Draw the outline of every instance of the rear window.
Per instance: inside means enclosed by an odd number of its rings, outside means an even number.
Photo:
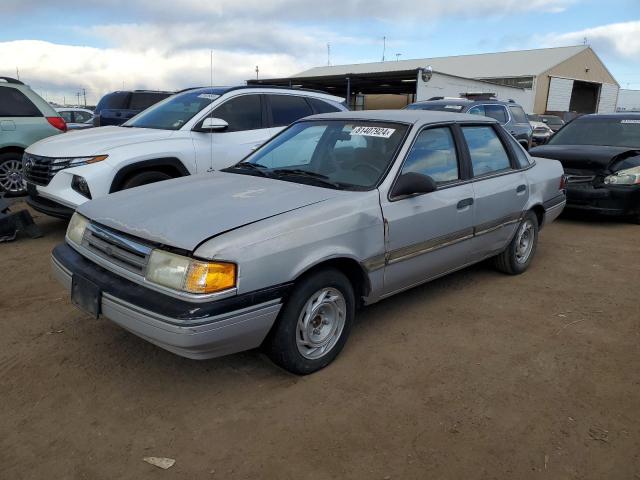
[[[43,115],[40,111],[23,93],[16,89],[12,88],[0,87],[0,117],[43,117]]]
[[[324,113],[328,113],[340,111],[339,108],[324,101],[314,98],[308,98],[308,100],[311,104],[314,110],[314,112],[319,114]]]
[[[601,117],[595,116],[589,117],[579,118],[565,126],[552,137],[548,143],[550,145],[593,145],[640,148],[640,119]]]
[[[100,100],[96,108],[96,111],[99,111],[103,109],[128,109],[129,92],[115,92],[106,95]]]
[[[166,93],[161,93],[133,92],[131,98],[131,103],[129,108],[133,110],[144,110],[171,95]]]
[[[304,97],[289,95],[268,95],[270,100],[273,124],[273,127],[286,126],[302,118],[310,115],[313,113],[309,105],[306,101]]]
[[[528,122],[527,117],[524,111],[520,106],[514,105],[510,105],[509,108],[511,112],[511,114],[516,123],[526,123]]]

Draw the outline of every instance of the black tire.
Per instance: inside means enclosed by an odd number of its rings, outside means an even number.
[[[173,178],[171,175],[162,172],[156,171],[145,171],[133,175],[125,181],[121,189],[124,190],[161,181],[167,180]]]
[[[0,154],[0,193],[3,193],[7,196],[19,196],[27,194],[26,186],[22,181],[22,153],[18,152],[8,152],[6,153]],[[19,179],[15,176],[17,168],[19,171]],[[16,181],[20,181],[21,187],[17,188]]]
[[[514,237],[505,250],[494,259],[495,267],[500,271],[507,274],[514,275],[520,274],[527,270],[535,254],[538,240],[539,228],[537,217],[533,212],[528,211],[518,226]],[[521,253],[518,247],[523,239],[522,235],[524,234],[523,229],[528,229],[530,226],[528,237],[532,243],[531,248],[525,258]]]
[[[350,333],[355,313],[355,296],[353,286],[347,277],[341,271],[331,268],[314,272],[304,277],[296,283],[295,289],[284,305],[279,317],[264,344],[265,352],[273,362],[291,373],[302,375],[310,374],[327,366],[336,358],[344,346]],[[297,340],[302,338],[298,326],[298,321],[302,315],[303,308],[312,298],[325,289],[339,292],[344,300],[345,309],[344,322],[341,332],[332,336],[331,346],[318,358],[309,358],[301,353]],[[319,310],[313,313],[319,320],[320,329],[326,328]],[[331,331],[333,324],[327,326],[327,330]]]

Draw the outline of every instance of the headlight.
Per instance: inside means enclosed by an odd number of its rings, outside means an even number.
[[[236,286],[236,265],[228,262],[207,262],[194,259],[156,249],[152,251],[148,262],[145,280],[177,290],[199,294],[207,294],[226,290]]]
[[[56,158],[53,160],[52,165],[62,168],[68,168],[80,166],[100,162],[108,158],[108,155],[97,155],[99,156],[79,157],[72,157]]]
[[[87,218],[77,213],[74,213],[69,223],[66,234],[69,240],[79,245],[81,245],[84,234],[86,228],[89,222]]]
[[[616,185],[629,185],[640,184],[640,166],[619,171],[612,175],[605,177],[604,182],[605,184]]]

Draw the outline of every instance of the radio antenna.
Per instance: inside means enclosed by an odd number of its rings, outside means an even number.
[[[208,171],[215,171],[214,164],[214,150],[213,131],[209,131],[210,141],[210,155],[211,163]],[[211,91],[210,93],[212,99],[213,97],[213,48],[210,51],[210,85]],[[210,115],[213,120],[213,109],[210,110]],[[213,103],[213,100],[210,101]]]

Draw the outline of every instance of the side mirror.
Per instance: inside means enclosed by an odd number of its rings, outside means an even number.
[[[213,117],[208,117],[203,120],[201,127],[197,130],[202,131],[222,131],[228,128],[229,126],[228,122],[222,119]]]
[[[423,194],[435,191],[437,187],[435,180],[429,176],[413,172],[409,172],[401,175],[398,179],[392,191],[392,197],[399,197],[417,194]]]

